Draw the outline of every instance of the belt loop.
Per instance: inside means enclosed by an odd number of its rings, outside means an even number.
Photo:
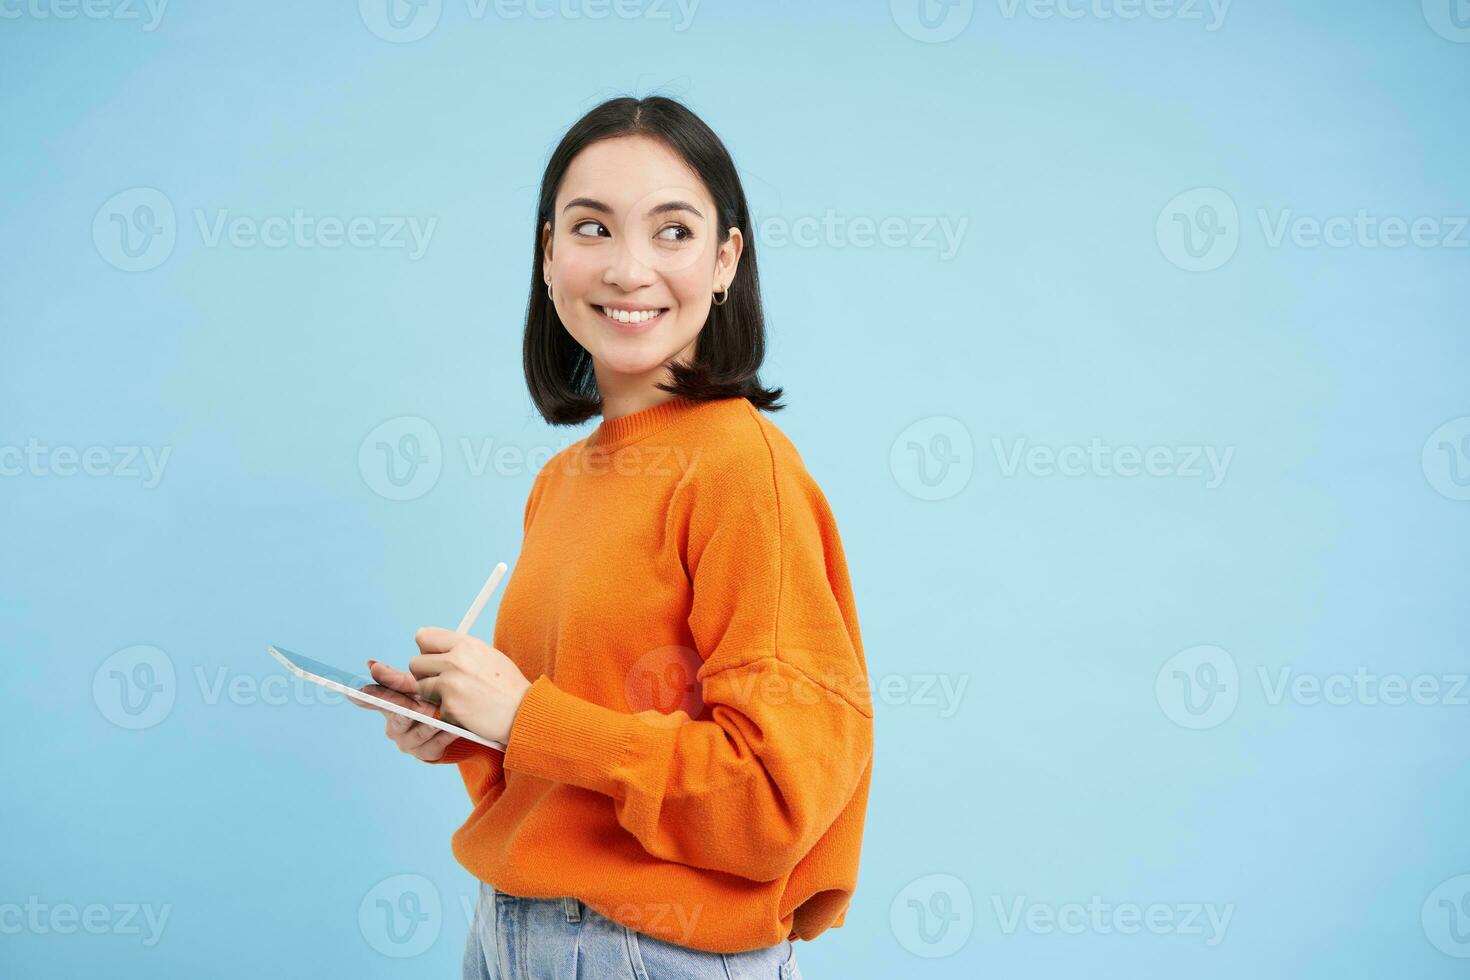
[[[579,922],[581,919],[581,903],[576,897],[566,896],[563,901],[566,918],[569,923]]]

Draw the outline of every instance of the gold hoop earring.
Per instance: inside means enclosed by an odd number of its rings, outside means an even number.
[[[722,298],[713,300],[713,305],[720,306],[724,305],[728,299],[729,293],[729,287],[723,287],[719,294]]]

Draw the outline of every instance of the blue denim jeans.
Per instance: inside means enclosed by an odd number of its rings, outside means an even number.
[[[716,953],[678,945],[638,932],[604,917],[575,898],[536,899],[510,896],[481,881],[475,914],[467,936],[462,969],[463,980],[706,980],[803,980],[791,941],[785,940],[774,946],[738,953]]]

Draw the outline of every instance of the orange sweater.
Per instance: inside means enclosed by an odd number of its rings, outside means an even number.
[[[843,922],[855,887],[871,772],[873,713],[865,662],[843,551],[830,508],[790,441],[743,397],[703,402],[677,398],[610,421],[560,452],[539,471],[526,502],[523,548],[500,601],[493,641],[533,682],[515,717],[504,753],[460,739],[450,745],[442,761],[458,763],[474,809],[453,838],[453,854],[471,874],[514,896],[574,896],[612,920],[666,941],[711,951],[737,952],[815,936]]]

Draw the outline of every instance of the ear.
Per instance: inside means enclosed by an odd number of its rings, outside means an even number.
[[[543,226],[542,233],[543,268],[551,264],[552,257],[552,231],[551,224],[548,220]]]
[[[743,236],[739,228],[731,226],[725,241],[721,243],[718,251],[715,272],[718,283],[723,283],[727,289],[733,282],[743,250]]]

